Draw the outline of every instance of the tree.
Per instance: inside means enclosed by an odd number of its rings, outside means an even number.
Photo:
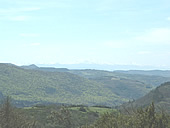
[[[168,124],[169,118],[163,111],[160,113],[156,113],[154,103],[151,104],[151,105],[144,109],[140,108],[135,112],[126,114],[124,113],[106,113],[98,119],[96,123],[93,125],[88,127],[86,126],[83,128],[170,128],[170,124]]]
[[[48,119],[55,128],[72,128],[73,123],[72,125],[71,115],[70,111],[68,109],[64,107],[63,107],[58,111],[52,111],[50,115],[50,116],[47,117]]]
[[[22,114],[21,113],[21,112],[14,107],[12,106],[11,102],[11,98],[8,96],[9,97],[5,98],[4,103],[3,103],[1,108],[0,109],[0,128],[34,128],[38,127],[36,125],[36,121],[30,121]]]

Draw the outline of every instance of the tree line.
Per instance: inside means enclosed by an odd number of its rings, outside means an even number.
[[[50,113],[47,113],[46,122],[46,124],[43,124],[43,122],[38,122],[36,118],[32,116],[25,114],[20,110],[22,109],[17,108],[12,105],[10,97],[7,97],[2,104],[0,108],[0,128],[170,128],[170,116],[166,113],[163,111],[158,112],[155,110],[155,106],[153,102],[150,106],[149,106],[145,108],[141,108],[135,109],[132,112],[128,109],[124,110],[127,112],[122,112],[116,111],[112,112],[108,112],[100,116],[94,114],[98,114],[96,113],[90,113],[94,115],[91,118],[96,117],[96,120],[90,123],[86,122],[85,123],[85,119],[82,115],[76,115],[67,107],[63,106],[61,107],[57,110],[50,111]],[[85,107],[81,106],[80,109],[81,113],[86,113]],[[78,123],[78,118],[82,118],[83,123]],[[85,118],[89,118],[91,117],[89,116]]]

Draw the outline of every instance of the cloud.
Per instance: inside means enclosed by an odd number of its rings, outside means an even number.
[[[14,21],[27,21],[31,19],[31,17],[29,16],[11,16],[13,17],[8,17],[9,20]]]
[[[30,8],[22,8],[18,11],[36,11],[42,9],[38,7],[32,7]]]
[[[113,1],[111,0],[100,0],[97,5],[96,10],[97,11],[108,11],[113,10]]]
[[[21,47],[28,48],[39,46],[42,44],[38,42],[26,42],[22,44]],[[28,49],[27,48],[27,50],[28,50]]]
[[[146,43],[157,44],[170,44],[170,29],[168,28],[155,28],[157,29],[152,29],[148,31],[146,31],[146,33],[141,36],[135,37],[136,40],[140,42]]]
[[[149,51],[139,51],[138,54],[142,55],[146,55],[152,53]]]
[[[26,12],[30,12],[39,10],[42,8],[36,7],[28,7],[24,8],[12,8],[0,9],[0,17],[1,15],[0,19],[3,20],[19,21],[26,21],[32,19],[32,16],[27,16],[23,14]]]
[[[20,35],[20,36],[25,37],[37,37],[41,35],[34,33],[23,33],[21,34]]]
[[[43,8],[49,8],[53,7],[58,8],[69,8],[73,6],[69,3],[73,2],[69,0],[63,0],[65,1],[59,0],[48,0],[50,1],[42,0],[19,0],[17,1],[15,0],[15,3],[13,3],[19,6],[29,6],[38,7],[36,6]],[[8,2],[11,3],[11,2],[12,1]]]
[[[170,21],[170,17],[168,17],[167,20]]]
[[[26,7],[24,8],[12,8],[0,9],[0,14],[12,14],[24,12],[36,11],[42,9],[38,7]]]
[[[30,46],[38,46],[42,44],[39,43],[31,43]]]
[[[125,43],[121,41],[108,41],[104,42],[102,47],[113,48],[123,48],[125,45]]]

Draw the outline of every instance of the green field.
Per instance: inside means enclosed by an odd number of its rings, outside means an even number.
[[[87,112],[96,112],[100,114],[101,115],[108,112],[110,113],[111,112],[116,112],[116,110],[111,108],[107,108],[95,107],[84,107],[84,108],[86,111]],[[80,108],[82,107],[71,107],[68,109],[73,110],[80,111]],[[84,112],[84,113],[85,113],[85,112]]]

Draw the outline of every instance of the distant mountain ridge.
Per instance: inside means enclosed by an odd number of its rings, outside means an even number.
[[[131,75],[135,74],[142,75],[157,76],[170,77],[170,70],[129,70],[131,66],[130,65],[106,65],[111,68],[112,66],[112,69],[113,70],[105,70],[101,68],[102,66],[103,65],[91,64],[84,64],[88,66],[77,66],[82,64],[73,64],[74,66],[70,68],[72,69],[65,68],[70,64],[66,65],[68,64],[61,64],[51,65],[51,66],[50,68],[48,64],[47,67],[42,67],[42,64],[40,67],[34,64],[30,64],[32,65],[22,66],[21,66],[22,68],[29,69],[34,69],[48,71],[56,72],[54,71],[68,72],[69,70],[74,71],[75,68],[75,71],[92,70],[96,70],[113,72],[127,74],[133,74]],[[123,68],[120,70],[114,70],[117,69],[116,67],[124,67],[124,66],[128,68],[127,69],[125,68],[127,70],[123,70],[125,69]],[[55,68],[57,67],[63,67],[61,68]],[[115,66],[115,68],[113,68],[114,66]],[[97,69],[94,68],[97,67]],[[71,63],[70,65],[72,65]],[[90,66],[91,65],[93,66]],[[86,67],[88,68],[85,68]]]
[[[68,64],[58,64],[60,63],[52,64],[38,64],[39,67],[52,67],[61,68],[76,69],[88,69],[103,70],[111,71],[120,70],[153,70],[158,69],[165,70],[169,69],[170,71],[170,67],[151,66],[143,65],[145,66],[139,65],[132,65],[134,64],[130,65],[116,64],[99,64],[88,62],[82,62],[84,63]]]
[[[47,67],[39,67],[34,64],[30,64],[32,65],[25,66],[21,66],[21,68],[28,69],[37,70],[42,71],[55,72],[67,72],[70,70],[66,68],[61,68]]]
[[[119,70],[114,71],[116,72],[128,74],[137,74],[144,75],[157,76],[170,77],[170,70],[129,70],[127,71]]]

